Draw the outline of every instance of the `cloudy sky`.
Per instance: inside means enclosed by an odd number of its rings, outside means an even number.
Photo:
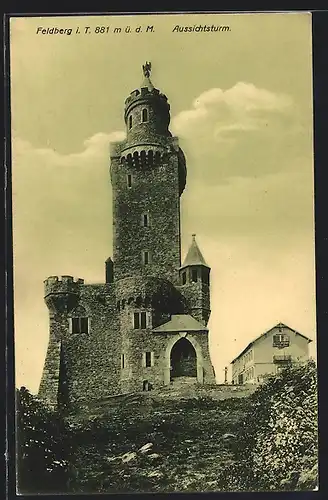
[[[147,59],[153,63],[153,84],[168,96],[171,107],[171,131],[179,137],[187,159],[187,187],[182,197],[182,252],[184,257],[194,232],[205,258],[212,268],[211,356],[220,382],[224,376],[224,368],[250,340],[281,321],[315,340],[314,222],[313,197],[311,28],[310,14],[177,15],[27,18],[11,18],[11,100],[12,122],[16,383],[37,392],[48,342],[48,313],[43,301],[43,281],[47,276],[67,274],[83,278],[88,282],[104,282],[104,260],[112,253],[111,187],[109,177],[109,143],[121,138],[124,132],[123,111],[124,100],[142,81],[142,65]],[[173,33],[174,27],[205,25],[230,26],[229,31]],[[72,35],[36,33],[38,28],[72,28]],[[105,33],[96,33],[96,26],[105,26]],[[113,33],[120,26],[122,33]],[[312,342],[311,355],[316,352]]]

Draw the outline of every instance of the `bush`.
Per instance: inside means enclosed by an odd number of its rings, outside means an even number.
[[[66,438],[66,427],[60,415],[45,406],[23,386],[16,393],[16,418],[17,480],[19,493],[65,492],[68,464],[68,442]]]
[[[231,479],[235,489],[252,490],[314,490],[317,485],[318,454],[317,431],[317,370],[314,362],[310,361],[306,364],[286,368],[277,375],[269,377],[266,381],[249,399],[249,408],[239,434],[238,479]]]

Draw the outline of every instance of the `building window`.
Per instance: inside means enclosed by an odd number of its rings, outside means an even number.
[[[142,213],[142,226],[145,227],[149,227],[149,215],[148,213],[144,213],[143,215]]]
[[[127,184],[128,188],[131,188],[132,186],[132,176],[131,174],[127,174]]]
[[[183,285],[186,284],[187,279],[186,276],[186,272],[185,270],[182,274],[182,283]]]
[[[143,251],[142,254],[142,262],[144,265],[148,265],[150,262],[150,252],[148,251]]]
[[[208,270],[203,268],[202,271],[202,282],[209,285],[209,272]]]
[[[126,358],[125,354],[121,354],[121,369],[127,368],[126,367]]]
[[[197,282],[198,278],[198,274],[197,269],[192,269],[191,276],[192,283],[193,282]]]
[[[89,322],[87,317],[73,317],[72,320],[72,333],[75,334],[88,334],[89,332]]]
[[[145,363],[146,367],[151,367],[151,352],[146,352],[145,355]]]
[[[129,123],[128,121],[129,125],[129,129],[133,128],[132,127],[132,115],[130,115],[129,118]]]
[[[154,366],[154,352],[147,351],[142,353],[142,366],[147,368],[150,367]]]
[[[289,336],[285,334],[276,334],[274,335],[273,336],[273,347],[283,348],[289,346]]]
[[[145,107],[142,111],[142,122],[147,122],[148,120],[148,111]]]
[[[134,315],[134,329],[146,329],[146,312],[144,311],[142,312],[135,312]]]

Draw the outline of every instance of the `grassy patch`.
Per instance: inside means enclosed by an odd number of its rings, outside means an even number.
[[[243,397],[220,401],[216,401],[202,397],[197,399],[169,401],[161,405],[156,403],[143,406],[137,403],[127,407],[112,407],[105,415],[99,416],[76,430],[74,440],[74,456],[73,463],[76,474],[70,485],[71,492],[95,492],[102,493],[131,492],[213,491],[223,488],[226,465],[234,462],[234,451],[221,439],[224,434],[234,432],[239,420],[244,417],[246,403]],[[151,443],[150,449],[143,454],[139,449],[147,443]]]

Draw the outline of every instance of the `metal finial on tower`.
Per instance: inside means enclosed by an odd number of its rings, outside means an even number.
[[[151,69],[151,62],[147,62],[146,60],[146,62],[143,66],[143,72],[145,77],[148,78],[150,77]]]

